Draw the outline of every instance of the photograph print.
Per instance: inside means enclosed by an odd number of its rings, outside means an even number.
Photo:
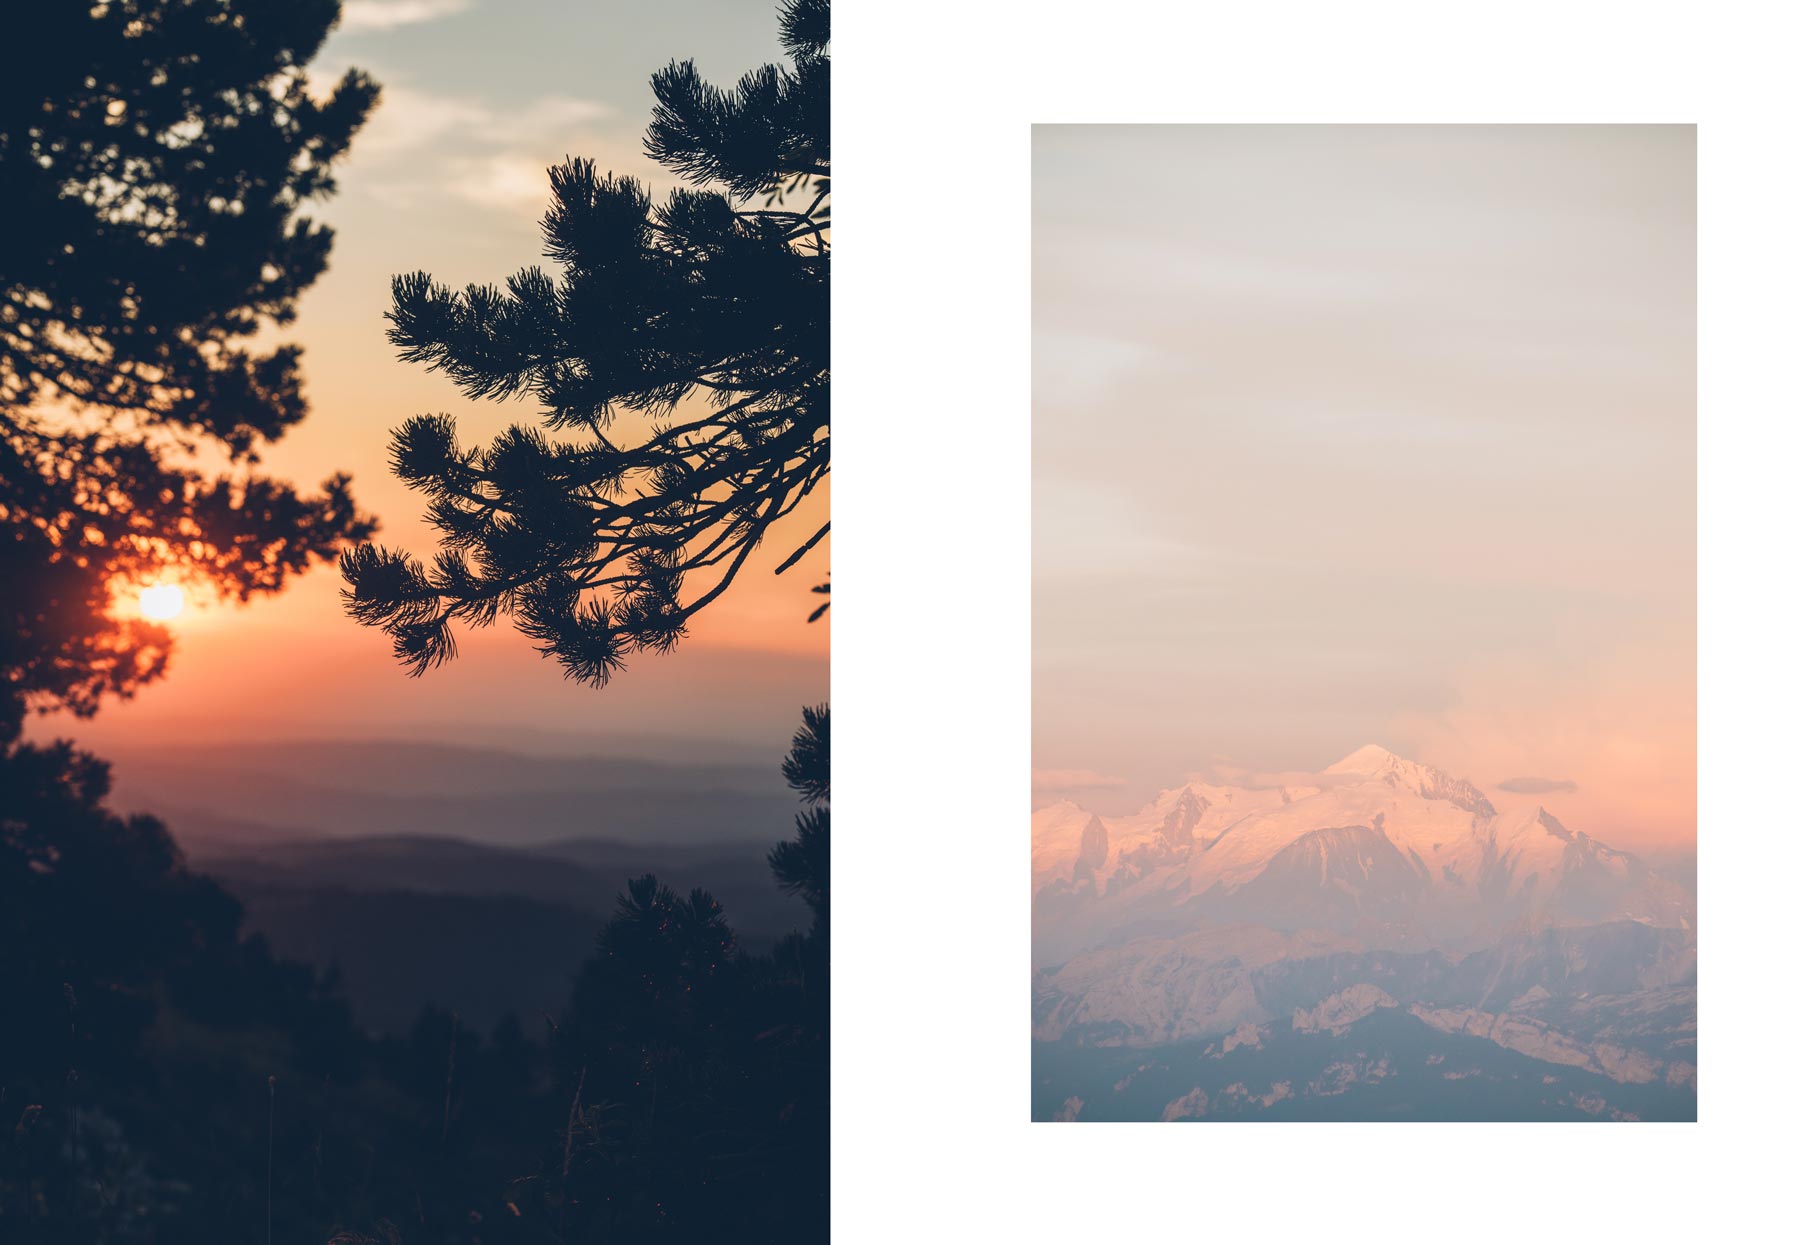
[[[1689,126],[1035,126],[1033,131],[1033,757],[1031,835],[1031,1119],[1039,1121],[1692,1120],[1696,1118],[1695,693],[1695,130]]]
[[[825,1241],[830,1227],[830,12],[827,0],[50,0],[9,12],[9,69],[0,82],[0,801],[0,1240],[10,1245],[574,1245],[578,1242]]]

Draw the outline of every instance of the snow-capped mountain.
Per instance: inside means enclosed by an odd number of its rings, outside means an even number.
[[[1453,778],[1440,770],[1401,758],[1376,745],[1366,745],[1322,772],[1328,778],[1381,783],[1413,793],[1425,799],[1443,800],[1467,811],[1491,817],[1495,811],[1486,796],[1465,780]]]
[[[1032,856],[1036,960],[1051,965],[1083,950],[1146,934],[1169,935],[1209,925],[1245,923],[1281,930],[1324,929],[1353,934],[1376,946],[1481,946],[1508,929],[1630,921],[1658,927],[1691,930],[1694,916],[1688,895],[1634,858],[1568,828],[1542,807],[1500,812],[1474,784],[1370,744],[1301,782],[1271,787],[1238,787],[1193,783],[1164,792],[1135,815],[1105,819],[1066,800],[1039,810],[1033,816]]]
[[[1692,898],[1631,855],[1596,841],[1537,805],[1499,809],[1470,782],[1370,745],[1319,772],[1274,785],[1189,784],[1163,792],[1133,816],[1105,817],[1066,801],[1032,815],[1034,1118],[1047,1119],[1386,1118],[1695,1118],[1695,940]]]

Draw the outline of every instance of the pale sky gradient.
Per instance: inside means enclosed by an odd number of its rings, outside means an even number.
[[[1692,127],[1366,127],[1038,126],[1034,132],[1034,765],[1086,804],[1118,810],[1213,764],[1272,771],[1320,767],[1370,741],[1475,780],[1497,801],[1542,801],[1573,827],[1622,846],[1673,846],[1693,840],[1695,692],[1695,145]],[[1509,794],[1499,784],[1576,788]]]
[[[270,468],[310,487],[338,468],[352,472],[359,501],[382,520],[379,540],[427,557],[436,548],[419,520],[424,503],[393,480],[386,463],[389,430],[414,413],[445,411],[457,416],[465,443],[488,439],[508,423],[536,418],[531,403],[470,403],[444,380],[397,361],[384,336],[391,275],[422,268],[452,285],[495,281],[542,260],[538,221],[548,201],[547,167],[573,154],[648,180],[660,194],[676,183],[642,155],[641,140],[653,106],[650,75],[672,60],[694,59],[703,75],[723,84],[779,56],[776,0],[671,0],[657,4],[547,0],[351,0],[311,75],[322,88],[351,66],[368,69],[383,86],[383,101],[339,170],[340,193],[316,212],[338,230],[329,273],[304,297],[291,338],[306,347],[303,370],[313,415],[266,457]],[[380,633],[356,627],[342,614],[336,568],[317,569],[280,597],[245,608],[190,609],[175,625],[179,645],[172,675],[131,704],[108,706],[93,724],[52,718],[33,734],[69,733],[104,750],[110,742],[255,736],[441,737],[565,751],[586,736],[608,743],[640,733],[715,740],[778,758],[798,722],[800,705],[828,698],[829,623],[804,624],[819,598],[807,592],[829,569],[829,541],[779,579],[769,574],[793,546],[765,547],[671,657],[641,657],[604,693],[572,684],[506,626],[460,637],[460,658],[416,681],[398,670]],[[821,493],[778,534],[796,546],[824,520],[828,503]]]

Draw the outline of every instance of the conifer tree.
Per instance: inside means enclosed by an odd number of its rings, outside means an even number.
[[[230,599],[278,590],[289,575],[373,532],[338,475],[313,497],[256,470],[259,452],[305,416],[296,347],[252,345],[255,332],[292,321],[297,297],[323,273],[332,235],[302,210],[333,189],[332,168],[375,101],[374,83],[352,70],[323,98],[310,92],[305,70],[338,16],[338,0],[101,0],[27,5],[11,16],[11,55],[0,87],[0,541],[0,741],[16,740],[27,709],[61,707],[92,714],[106,694],[128,695],[166,668],[169,632],[118,609],[120,597],[159,578],[205,582]]]
[[[794,737],[790,752],[783,764],[783,777],[809,807],[796,816],[796,837],[781,842],[769,853],[768,862],[780,888],[803,899],[814,913],[814,936],[822,942],[828,939],[829,922],[830,732],[829,705],[803,709],[803,725]]]
[[[729,91],[704,82],[691,62],[671,65],[652,78],[658,102],[646,140],[648,154],[690,183],[657,203],[642,184],[574,158],[549,172],[553,203],[542,222],[546,254],[560,272],[527,267],[505,283],[452,290],[420,272],[395,278],[390,337],[403,358],[445,373],[472,399],[532,398],[542,409],[540,425],[515,425],[484,448],[463,446],[448,415],[417,415],[397,429],[391,452],[395,473],[426,496],[441,546],[429,566],[401,551],[365,544],[342,557],[351,615],[390,634],[398,660],[417,674],[454,656],[456,625],[488,626],[505,614],[575,679],[604,685],[634,651],[668,652],[687,632],[690,619],[728,589],[750,556],[825,479],[829,469],[829,9],[826,0],[790,0],[781,13],[782,41],[792,63],[749,72]],[[784,571],[825,538],[829,525],[785,536]]]
[[[552,1239],[608,1239],[610,1235],[704,1241],[725,1233],[746,1239],[823,1240],[829,1233],[829,710],[807,708],[782,772],[808,807],[798,818],[798,834],[768,856],[778,884],[807,901],[815,916],[811,933],[789,935],[770,956],[745,953],[714,896],[698,888],[683,896],[650,875],[631,880],[581,970],[550,1043],[561,1087],[574,1098],[560,1149],[537,1179],[522,1181],[540,1201],[522,1213],[526,1222],[556,1223]]]

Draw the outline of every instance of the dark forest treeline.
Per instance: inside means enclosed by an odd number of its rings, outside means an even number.
[[[779,878],[813,906],[815,924],[767,957],[741,953],[722,909],[702,890],[679,896],[649,876],[632,883],[603,927],[560,1015],[506,1019],[486,1035],[428,1008],[405,1038],[370,1039],[358,1032],[332,982],[240,935],[241,909],[222,889],[186,868],[165,830],[151,818],[121,818],[104,809],[105,767],[65,746],[19,753],[0,763],[8,798],[0,887],[6,898],[0,980],[8,1018],[0,1030],[0,1098],[9,1124],[0,1141],[0,1221],[18,1241],[259,1240],[272,1228],[274,1240],[523,1241],[823,1237],[827,1192],[828,887],[823,846],[828,804],[827,715],[810,711],[790,759],[790,777],[810,802],[800,835],[770,853]]]

